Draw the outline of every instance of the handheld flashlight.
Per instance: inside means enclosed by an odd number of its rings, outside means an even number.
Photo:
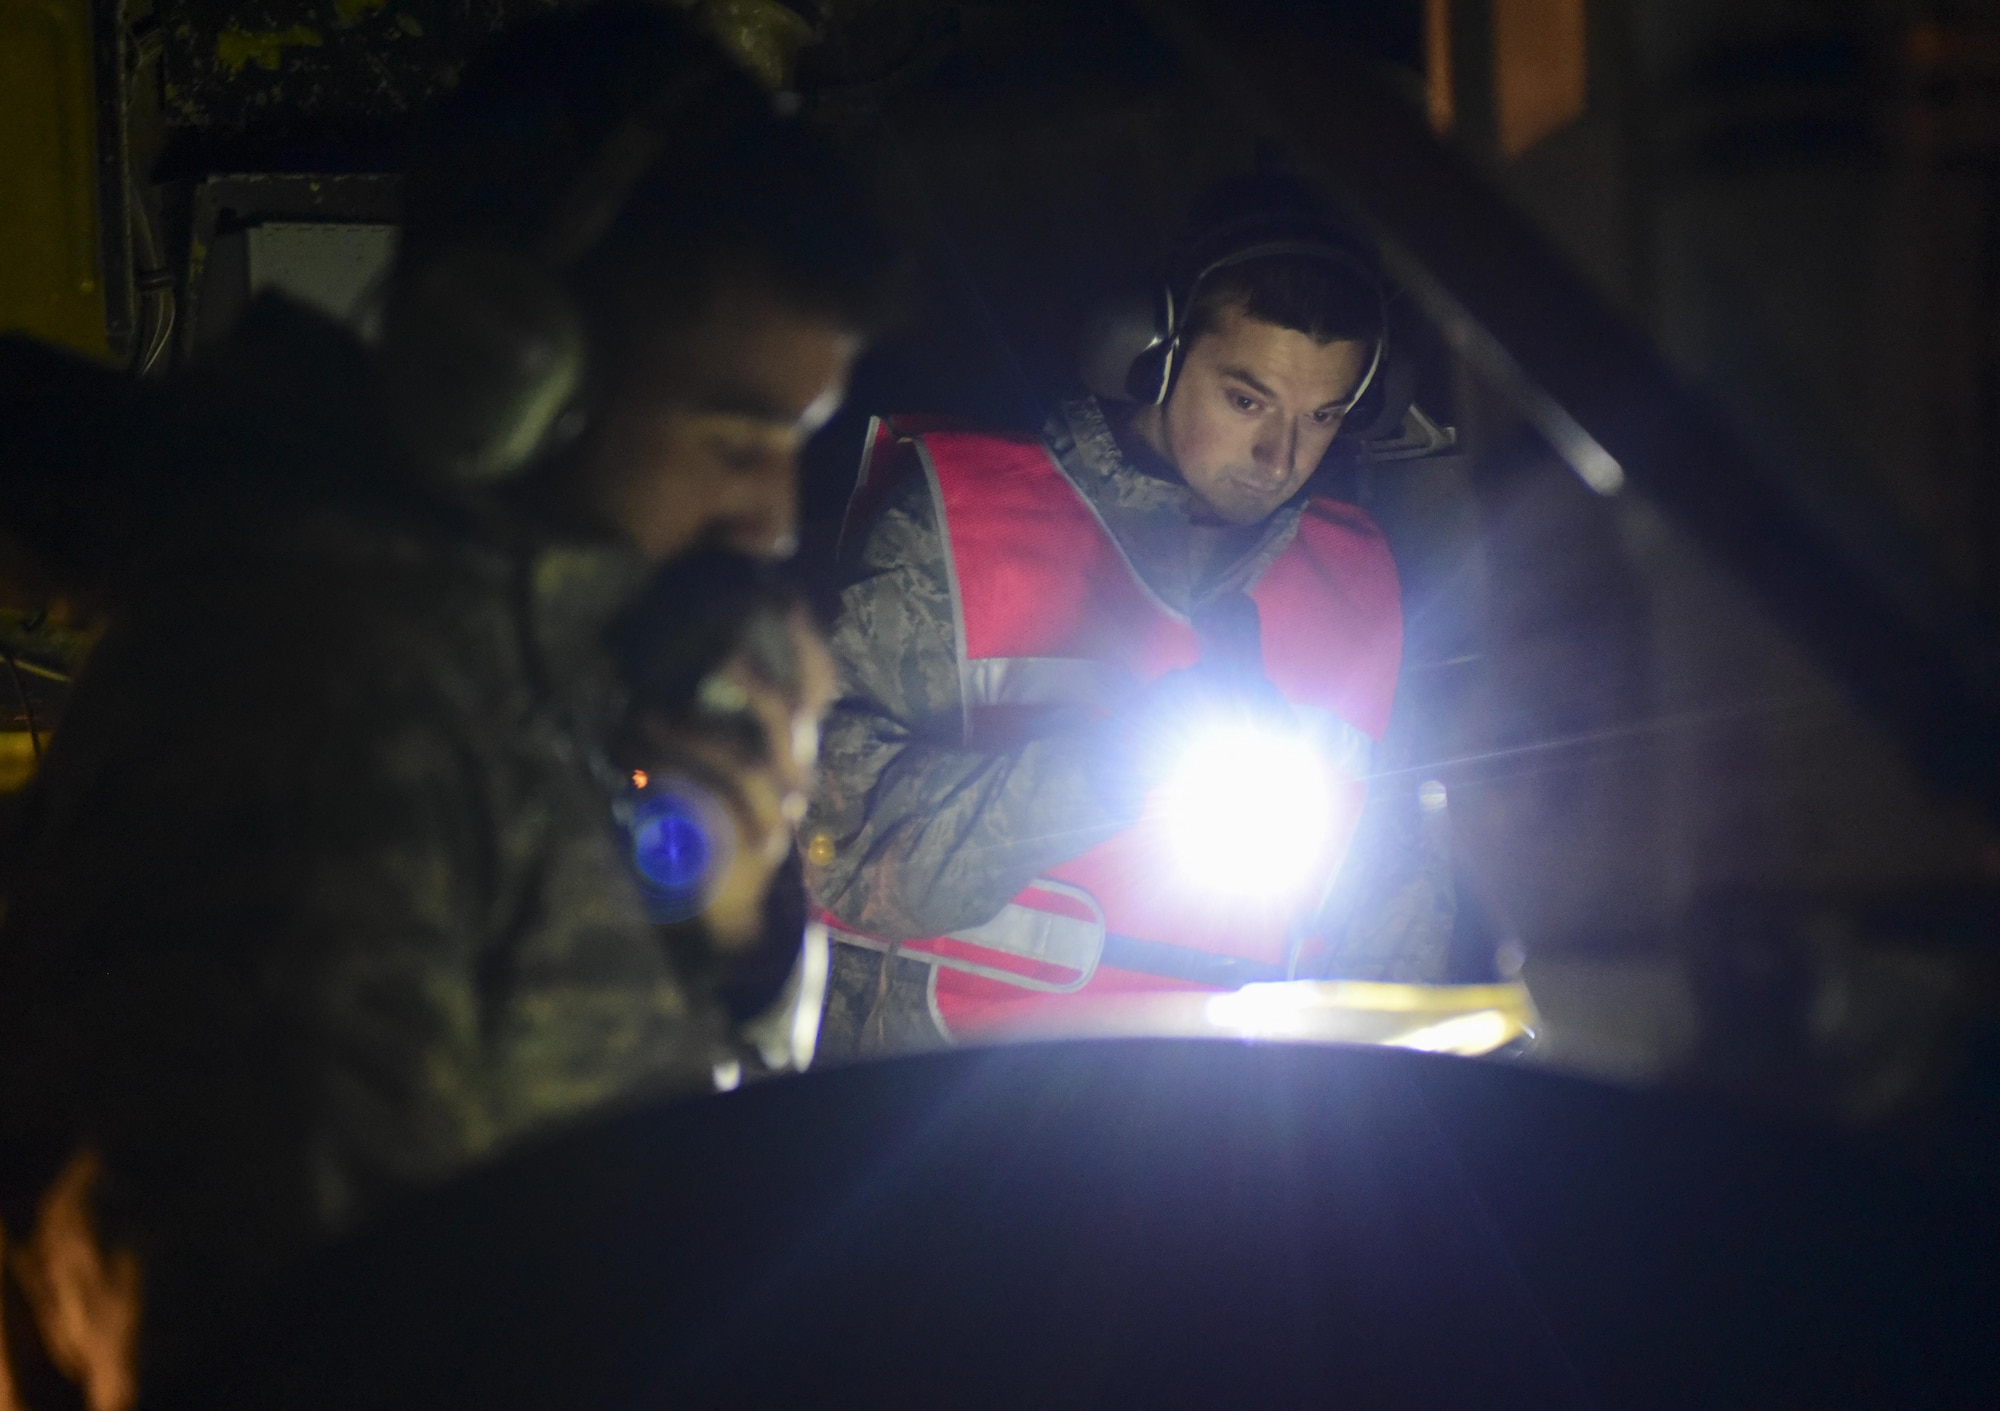
[[[1323,856],[1334,829],[1336,800],[1323,755],[1264,676],[1258,608],[1245,594],[1233,592],[1211,601],[1194,618],[1203,646],[1202,671],[1213,671],[1224,684],[1174,736],[1175,755],[1162,792],[1175,873],[1208,893],[1243,899],[1280,898],[1304,883]]]
[[[649,920],[661,925],[688,920],[702,911],[734,856],[735,831],[724,805],[711,791],[684,777],[636,776],[613,810],[627,840],[627,858],[639,885]]]

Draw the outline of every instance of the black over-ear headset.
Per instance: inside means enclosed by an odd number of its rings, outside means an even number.
[[[1190,316],[1207,281],[1223,270],[1274,256],[1299,256],[1324,262],[1349,274],[1374,293],[1378,306],[1378,334],[1368,367],[1350,399],[1349,408],[1360,406],[1373,390],[1364,424],[1345,428],[1363,435],[1392,431],[1400,423],[1412,390],[1390,357],[1389,293],[1368,252],[1333,225],[1292,214],[1252,216],[1208,231],[1172,259],[1156,289],[1154,330],[1150,341],[1134,359],[1127,376],[1126,392],[1135,401],[1156,405],[1166,402],[1180,369]]]
[[[597,148],[551,211],[538,238],[525,250],[497,240],[464,244],[441,251],[391,288],[379,353],[390,410],[406,443],[429,471],[447,480],[491,483],[514,477],[580,430],[587,409],[588,337],[567,276],[608,232],[668,142],[667,122],[695,102],[729,72],[724,59],[683,70],[653,91]]]

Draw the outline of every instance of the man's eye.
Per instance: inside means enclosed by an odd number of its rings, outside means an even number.
[[[1343,418],[1344,413],[1336,411],[1322,411],[1313,412],[1313,419],[1320,425],[1338,425]]]
[[[1241,393],[1229,393],[1230,403],[1239,411],[1248,413],[1256,410],[1258,405],[1255,399]]]

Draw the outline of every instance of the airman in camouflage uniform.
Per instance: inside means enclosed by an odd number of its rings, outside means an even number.
[[[704,1088],[720,1026],[644,924],[593,765],[623,701],[598,639],[648,569],[638,551],[616,543],[484,535],[416,496],[355,497],[271,522],[257,540],[161,567],[97,649],[48,759],[13,874],[0,966],[0,1031],[9,1140],[17,1160],[40,1138],[59,1165],[80,1111],[111,1170],[181,1206],[227,1194],[241,1225],[272,1248],[344,1227],[400,1190],[437,1180],[551,1122],[651,1093]],[[324,403],[336,372],[289,337],[259,348],[263,360],[289,357],[301,401]],[[316,433],[347,421],[346,450],[363,463],[386,450],[369,442],[365,407],[298,418]],[[200,1132],[179,1095],[204,1091],[218,1126],[269,1113],[235,1131]],[[167,1287],[151,1302],[170,1319],[181,1302]]]
[[[1032,879],[1132,824],[1107,791],[1094,787],[1089,736],[1051,735],[1001,753],[965,749],[947,550],[927,483],[914,477],[900,486],[850,548],[833,640],[845,691],[825,726],[821,787],[806,828],[809,882],[821,904],[859,931],[891,940],[937,936],[990,920]],[[1251,581],[1291,543],[1301,510],[1293,503],[1251,527],[1204,524],[1193,490],[1115,428],[1121,410],[1090,397],[1064,405],[1045,427],[1044,441],[1070,480],[1094,507],[1148,587],[1179,613]],[[1447,857],[1418,817],[1407,788],[1387,782],[1375,789],[1331,910],[1328,933],[1338,939],[1327,970],[1344,978],[1418,981],[1443,979],[1455,907]],[[916,960],[838,945],[822,1042],[826,1057],[942,1043],[925,998],[932,969]],[[1394,726],[1377,774],[1396,780]]]
[[[117,1348],[139,1322],[128,1280],[116,1298],[88,1269],[143,1268],[141,1367],[182,1352],[307,1248],[406,1196],[564,1123],[663,1093],[710,1090],[723,1019],[711,997],[644,912],[612,814],[611,736],[628,707],[605,632],[660,562],[699,544],[770,558],[795,540],[797,450],[837,404],[890,262],[890,244],[837,162],[669,11],[633,3],[571,11],[526,25],[459,86],[439,141],[413,172],[397,288],[453,247],[527,249],[584,166],[653,115],[661,83],[691,68],[704,82],[686,142],[663,143],[592,248],[559,270],[590,337],[592,387],[582,434],[501,489],[449,482],[404,433],[382,357],[319,318],[274,302],[254,308],[218,365],[192,373],[179,401],[208,404],[168,463],[204,492],[161,527],[129,600],[86,670],[48,760],[24,843],[10,855],[0,957],[0,1245],[49,1227],[49,1201],[81,1189],[64,1258],[43,1257],[28,1284],[45,1339],[63,1307],[98,1305],[110,1320],[77,1342],[103,1358],[65,1371],[81,1383],[129,1376]]]

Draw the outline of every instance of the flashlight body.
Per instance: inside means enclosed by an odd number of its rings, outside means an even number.
[[[639,775],[614,803],[613,816],[625,837],[627,858],[650,920],[659,925],[688,920],[703,910],[735,855],[735,831],[725,806],[707,789],[685,778]]]

